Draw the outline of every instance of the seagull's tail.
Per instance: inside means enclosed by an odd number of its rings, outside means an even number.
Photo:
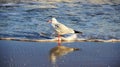
[[[75,34],[76,33],[82,34],[82,32],[74,30]]]
[[[78,48],[74,48],[74,52],[75,51],[81,50]]]

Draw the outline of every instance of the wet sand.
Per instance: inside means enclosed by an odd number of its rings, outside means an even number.
[[[79,48],[79,50],[75,51],[65,51],[54,54],[56,55],[52,58],[55,59],[54,63],[50,61],[51,53],[51,49],[53,52],[57,52],[52,50],[53,48],[54,50],[56,46],[57,48],[57,43],[53,42],[30,42],[16,41],[0,40],[0,67],[120,67],[120,44],[119,42],[113,43],[94,42],[81,42],[63,43],[60,45],[71,48]]]

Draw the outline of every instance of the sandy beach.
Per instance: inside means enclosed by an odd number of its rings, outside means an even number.
[[[120,43],[118,42],[114,43],[110,43],[94,42],[80,42],[64,43],[60,44],[68,48],[79,48],[79,50],[75,51],[68,51],[64,52],[64,51],[60,53],[55,55],[53,58],[53,60],[55,56],[55,60],[54,63],[50,61],[50,56],[51,56],[50,52],[53,48],[57,47],[57,43],[53,42],[32,42],[14,41],[0,40],[0,66],[3,67],[120,67],[120,63],[119,65],[120,59]],[[55,52],[54,50],[53,52]]]

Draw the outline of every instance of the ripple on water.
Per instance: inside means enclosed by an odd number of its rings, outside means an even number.
[[[120,10],[120,8],[119,10],[120,5],[107,5],[109,4],[103,5],[105,4],[101,5],[86,4],[80,3],[69,3],[63,2],[61,3],[25,3],[19,4],[21,3],[16,4],[12,5],[14,4],[8,5],[4,4],[0,6],[0,37],[8,37],[11,35],[15,37],[32,37],[37,38],[37,36],[36,34],[32,34],[28,35],[30,34],[28,33],[36,32],[39,34],[40,32],[44,32],[48,33],[49,32],[54,32],[50,30],[50,25],[45,22],[49,19],[50,19],[50,16],[55,16],[58,20],[59,21],[67,26],[82,32],[84,33],[84,36],[93,38],[108,39],[112,39],[112,38],[116,39],[120,39],[120,27],[119,29],[120,23],[120,13],[119,15]],[[27,34],[27,36],[22,34],[24,33],[19,33],[21,32],[30,32],[25,34]],[[16,31],[20,31],[20,32],[14,32]]]

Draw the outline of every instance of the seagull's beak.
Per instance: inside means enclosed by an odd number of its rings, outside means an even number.
[[[52,23],[52,20],[49,20],[46,22],[51,23]]]

